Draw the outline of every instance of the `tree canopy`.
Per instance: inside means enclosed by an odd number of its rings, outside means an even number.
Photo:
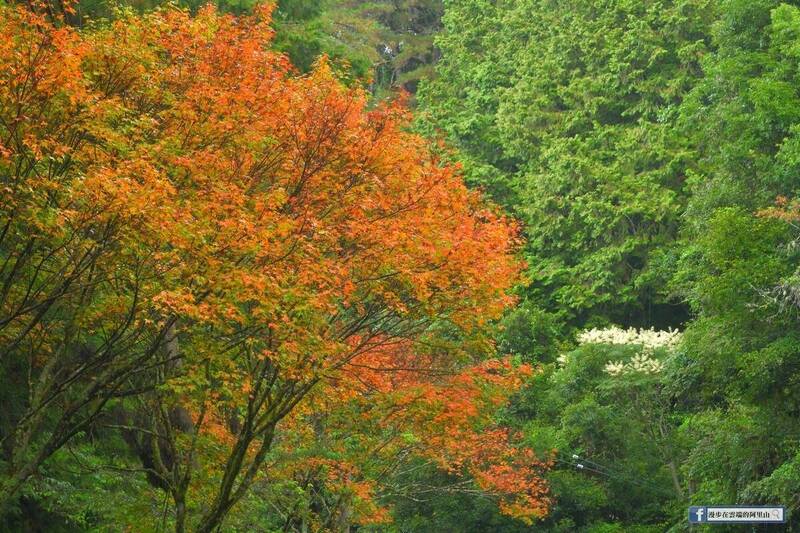
[[[539,531],[596,533],[686,531],[689,505],[784,505],[788,532],[800,526],[800,2],[776,0],[379,0],[163,2],[34,1],[0,4],[0,479],[0,529],[11,531],[505,532]],[[714,531],[743,531],[740,525],[719,525]]]

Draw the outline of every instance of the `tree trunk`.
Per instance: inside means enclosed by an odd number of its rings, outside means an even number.
[[[184,498],[177,498],[176,496],[175,503],[176,514],[175,523],[175,533],[185,533],[186,511],[186,506]]]

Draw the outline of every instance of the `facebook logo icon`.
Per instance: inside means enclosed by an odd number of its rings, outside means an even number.
[[[706,522],[707,516],[706,507],[693,506],[689,508],[689,523],[702,523]]]

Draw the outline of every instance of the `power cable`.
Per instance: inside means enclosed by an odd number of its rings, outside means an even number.
[[[650,482],[642,482],[631,478],[630,474],[617,471],[601,464],[573,453],[568,458],[568,460],[556,459],[556,462],[571,466],[579,470],[592,472],[610,478],[618,479],[627,482],[631,483],[643,488],[647,488],[661,492],[665,490],[664,487]],[[563,455],[563,451],[558,453]]]

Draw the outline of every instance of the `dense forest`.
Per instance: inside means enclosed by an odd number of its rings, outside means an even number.
[[[771,0],[258,0],[0,1],[0,531],[19,532],[502,532],[800,531],[800,2]],[[787,508],[784,525],[690,525],[686,512],[691,505],[773,505]]]

